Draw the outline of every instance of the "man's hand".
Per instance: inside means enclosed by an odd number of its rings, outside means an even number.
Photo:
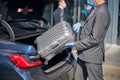
[[[75,42],[69,42],[64,45],[67,47],[72,48],[75,44]]]
[[[77,23],[73,25],[73,29],[77,34],[79,32],[81,24],[79,23]]]
[[[92,0],[87,0],[87,4],[93,7],[96,6],[93,2]]]

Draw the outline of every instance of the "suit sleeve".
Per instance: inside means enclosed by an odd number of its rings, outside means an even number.
[[[54,15],[54,20],[55,24],[59,23],[61,21],[62,15],[62,10],[58,8],[59,9],[55,10]]]
[[[81,50],[88,49],[97,45],[103,41],[106,33],[108,24],[109,22],[108,23],[109,19],[108,16],[104,15],[106,14],[101,13],[100,14],[96,14],[95,21],[93,27],[92,34],[88,36],[84,39],[82,39],[79,41],[75,43],[75,47],[79,50]]]

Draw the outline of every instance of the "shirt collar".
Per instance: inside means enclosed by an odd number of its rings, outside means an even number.
[[[61,6],[58,7],[61,8],[63,11],[63,7]]]

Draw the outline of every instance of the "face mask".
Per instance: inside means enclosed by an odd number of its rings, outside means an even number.
[[[95,5],[92,0],[87,0],[87,4],[93,7],[95,6]]]
[[[64,3],[63,8],[66,8],[66,3]]]

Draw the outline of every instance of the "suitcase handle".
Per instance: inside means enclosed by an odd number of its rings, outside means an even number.
[[[58,46],[60,45],[58,44],[54,45],[52,45],[51,48],[54,49]]]

